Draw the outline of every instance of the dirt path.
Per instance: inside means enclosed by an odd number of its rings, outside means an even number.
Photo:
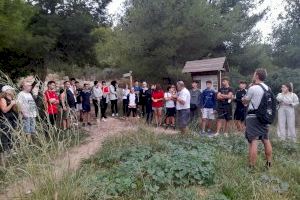
[[[127,131],[130,129],[135,129],[132,123],[116,119],[110,118],[106,122],[100,123],[87,129],[89,135],[81,145],[72,148],[67,151],[57,158],[53,163],[53,172],[55,180],[60,180],[63,174],[74,171],[80,167],[81,161],[90,157],[96,153],[101,147],[101,145],[104,139],[111,136],[121,134],[126,130]],[[25,179],[11,185],[5,190],[4,194],[0,194],[0,199],[2,200],[19,199],[25,196],[23,194],[27,194],[36,189],[35,186],[34,181],[29,178],[25,178]]]

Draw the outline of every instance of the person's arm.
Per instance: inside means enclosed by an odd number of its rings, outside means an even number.
[[[248,89],[250,90],[248,90],[246,95],[242,98],[242,102],[245,106],[249,104],[254,94],[254,91],[253,86]]]
[[[298,105],[299,105],[299,100],[298,96],[294,93],[293,92],[292,106],[294,107]]]
[[[219,90],[217,94],[217,99],[219,100],[223,100],[224,99],[223,96]]]
[[[62,106],[63,110],[66,110],[67,108],[65,102],[65,92],[62,93],[60,99],[61,97]]]
[[[180,96],[177,98],[177,102],[182,105],[184,105],[186,102],[187,95],[186,94],[182,94],[182,96]]]
[[[278,102],[282,102],[283,101],[283,97],[281,93],[279,93],[276,98]]]
[[[2,112],[5,113],[9,112],[15,105],[16,103],[15,101],[11,101],[11,104],[7,106],[7,103],[5,99],[3,98],[1,98],[0,103],[0,107]]]
[[[222,95],[223,99],[233,99],[233,92],[231,91],[226,95],[224,94]]]
[[[164,95],[164,99],[167,101],[171,100],[171,97],[168,97],[168,93],[165,93]]]

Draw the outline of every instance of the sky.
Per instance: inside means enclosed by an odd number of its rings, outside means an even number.
[[[278,22],[277,18],[280,13],[284,13],[284,0],[265,0],[263,4],[258,8],[258,12],[268,7],[270,8],[270,12],[266,15],[264,19],[258,23],[256,29],[260,30],[262,34],[265,39],[269,36],[268,35],[272,33],[272,27],[273,25],[278,23]],[[108,6],[108,10],[109,14],[113,16],[114,20],[119,13],[120,15],[120,10],[122,9],[122,5],[125,0],[112,0],[112,1]]]

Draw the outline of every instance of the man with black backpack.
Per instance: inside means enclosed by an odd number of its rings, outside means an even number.
[[[264,145],[266,160],[267,160],[266,165],[267,169],[271,167],[272,153],[272,146],[268,134],[269,125],[274,121],[276,110],[276,100],[271,90],[264,82],[267,76],[266,70],[260,68],[255,71],[253,78],[253,85],[249,89],[246,95],[242,100],[245,105],[249,105],[246,120],[246,129],[245,136],[249,143],[249,164],[252,169],[255,166],[257,157],[257,140],[261,140]]]

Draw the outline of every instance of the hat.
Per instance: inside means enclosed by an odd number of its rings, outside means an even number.
[[[2,87],[2,92],[5,92],[9,90],[16,90],[14,88],[8,85],[6,85]]]

